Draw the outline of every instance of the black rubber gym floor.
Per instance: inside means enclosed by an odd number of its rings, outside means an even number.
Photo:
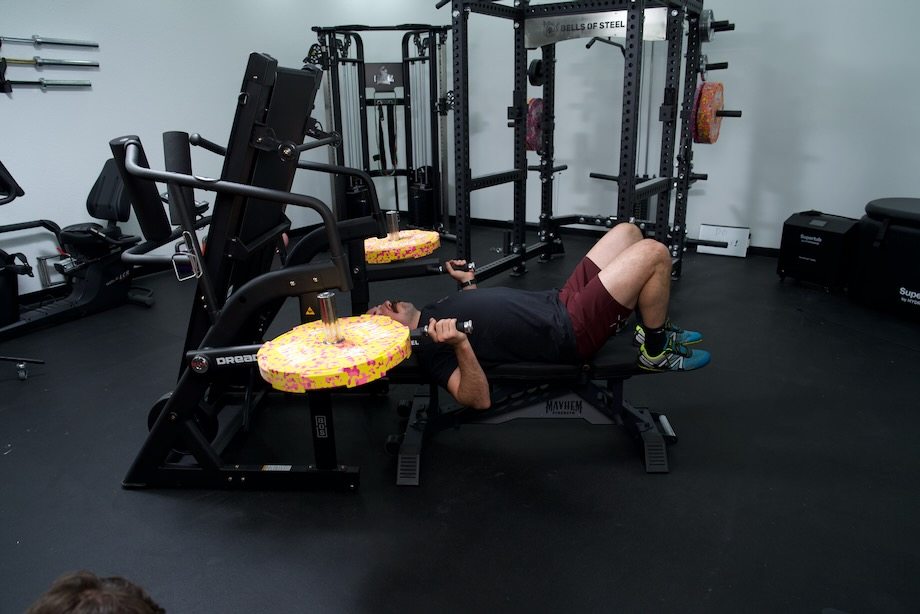
[[[11,364],[0,364],[0,612],[21,612],[63,572],[81,569],[133,579],[172,613],[337,612],[920,612],[920,455],[917,451],[920,326],[853,304],[845,297],[777,278],[775,258],[690,255],[674,288],[673,317],[679,324],[702,331],[714,362],[700,372],[637,377],[626,383],[627,400],[667,413],[681,441],[670,449],[671,473],[647,475],[632,440],[617,427],[594,427],[574,421],[530,421],[441,432],[423,452],[420,488],[395,487],[395,460],[384,452],[384,437],[395,430],[401,387],[393,387],[389,400],[359,395],[336,401],[340,462],[362,466],[359,492],[240,492],[189,490],[123,491],[120,482],[143,441],[149,406],[174,383],[193,287],[163,275],[142,280],[156,292],[157,304],[149,310],[129,305],[1,344],[0,354],[45,358],[22,382]],[[310,441],[304,411],[281,410],[267,416],[261,445],[305,459]],[[592,240],[569,235],[566,257],[544,265],[532,260],[524,277],[501,275],[486,282],[531,288],[558,286]],[[453,290],[444,277],[376,284],[372,296],[418,301]],[[475,236],[480,263],[501,238],[493,230]]]

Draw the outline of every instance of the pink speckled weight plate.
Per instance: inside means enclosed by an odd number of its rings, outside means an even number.
[[[399,237],[396,241],[388,238],[381,239],[374,237],[365,240],[365,256],[367,264],[380,264],[410,259],[416,259],[431,255],[440,245],[439,233],[433,231],[412,229],[399,231]]]
[[[714,144],[718,141],[722,118],[718,114],[724,107],[724,87],[722,83],[716,82],[705,82],[699,85],[696,96],[693,129],[693,138],[695,143]]]
[[[345,341],[335,345],[325,344],[323,322],[317,321],[301,325],[264,344],[257,353],[259,371],[264,380],[277,390],[299,393],[317,389],[359,386],[380,378],[410,355],[409,328],[385,316],[362,315],[353,317],[339,318],[338,322]]]

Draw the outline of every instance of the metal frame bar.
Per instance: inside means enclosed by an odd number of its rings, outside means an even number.
[[[554,176],[557,169],[554,164],[555,96],[555,77],[556,51],[555,44],[541,46],[541,52],[543,79],[543,113],[541,127],[542,134],[541,153],[541,161],[539,167],[539,175],[541,183],[541,211],[539,221],[538,239],[549,247],[540,255],[541,261],[547,261],[555,255],[563,254],[565,250],[561,240],[558,235],[558,225],[553,218],[553,196]]]
[[[685,10],[681,8],[670,11],[668,16],[667,31],[668,48],[667,52],[664,99],[659,115],[662,127],[660,155],[659,176],[667,181],[665,189],[658,194],[655,221],[655,237],[662,242],[670,233],[670,212],[671,190],[673,186],[675,145],[677,130],[677,100],[680,84],[680,72],[683,42],[682,36]]]
[[[579,0],[581,1],[561,2],[536,5],[526,10],[528,17],[538,16],[542,17],[562,15],[580,14],[629,9],[632,4],[632,0]],[[654,8],[665,7],[688,10],[690,15],[699,15],[703,9],[703,0],[648,0],[644,8]]]
[[[686,219],[688,195],[692,177],[693,143],[691,124],[693,117],[693,107],[697,86],[702,41],[699,29],[699,16],[690,16],[689,23],[684,72],[683,98],[681,108],[681,124],[680,149],[677,158],[677,180],[671,238],[669,248],[673,262],[672,271],[672,278],[679,279],[682,273],[683,256],[686,242]]]
[[[479,14],[513,20],[520,19],[520,6],[513,7],[505,6],[500,4],[488,2],[461,0],[465,10]]]
[[[640,207],[641,201],[635,197],[639,112],[641,85],[641,66],[643,42],[645,0],[634,0],[627,9],[627,34],[624,47],[624,70],[619,169],[617,213],[618,219],[623,220],[641,216]]]
[[[425,61],[426,58],[410,59],[410,41],[413,32],[406,32],[402,38],[401,44],[403,79],[403,98],[400,105],[404,108],[405,162],[405,168],[403,173],[407,178],[407,211],[409,195],[408,187],[411,182],[412,174],[416,168],[414,159],[418,154],[413,145],[413,128],[411,118],[413,109],[417,108],[418,102],[412,86],[412,64]],[[399,170],[395,168],[396,164],[394,160],[394,171]],[[396,209],[398,210],[398,195]],[[398,183],[396,189],[398,194]],[[399,176],[399,172],[394,174]],[[399,105],[400,101],[395,103]]]
[[[469,96],[469,56],[468,52],[469,14],[465,0],[452,0],[453,64],[454,120],[455,212],[456,218],[455,230],[458,259],[472,259],[471,244],[471,237],[469,233],[470,209],[470,188],[472,184],[470,165],[469,137],[470,131]]]
[[[513,101],[515,119],[514,124],[514,167],[519,174],[518,178],[514,181],[513,202],[512,254],[524,254],[526,247],[526,213],[527,169],[526,132],[528,71],[527,52],[525,45],[525,21],[524,16],[529,5],[529,0],[517,0],[518,13],[514,22],[514,73],[515,77]],[[523,261],[513,267],[513,274],[518,275],[526,272],[526,266]]]

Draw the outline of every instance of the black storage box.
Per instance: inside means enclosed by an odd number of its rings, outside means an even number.
[[[920,198],[885,198],[872,201],[866,205],[866,215],[861,218],[859,225],[857,263],[852,286],[854,298],[870,305],[893,310],[920,319]]]
[[[782,278],[789,276],[799,280],[816,284],[828,289],[841,290],[847,288],[852,272],[858,227],[858,220],[814,211],[807,211],[791,215],[784,224],[777,273]]]

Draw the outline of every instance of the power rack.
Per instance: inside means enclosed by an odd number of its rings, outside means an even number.
[[[472,259],[470,230],[470,196],[473,191],[513,182],[513,218],[510,242],[503,257],[477,269],[477,278],[484,279],[511,268],[516,274],[526,271],[526,260],[538,256],[544,260],[564,251],[559,235],[560,226],[582,224],[609,227],[625,221],[637,222],[649,236],[667,245],[673,259],[672,277],[680,277],[687,238],[686,231],[687,195],[692,182],[706,177],[692,173],[692,113],[701,61],[701,43],[710,39],[713,31],[734,29],[734,24],[713,21],[712,11],[704,11],[702,0],[590,0],[531,5],[529,0],[515,0],[513,6],[474,0],[452,0],[454,149],[457,257]],[[614,176],[591,173],[593,177],[618,182],[617,214],[554,216],[552,206],[553,173],[566,167],[553,165],[555,43],[579,36],[565,25],[565,18],[615,13],[617,22],[622,22],[624,66],[619,174]],[[514,169],[473,178],[470,169],[469,54],[469,16],[471,12],[514,21],[514,84],[512,105],[508,109],[509,126],[513,127]],[[662,124],[659,173],[656,178],[636,177],[636,166],[644,31],[649,9],[656,9],[662,32],[655,40],[668,40],[664,96],[658,117]],[[543,105],[541,164],[528,167],[526,153],[528,62],[528,50],[539,48],[542,56]],[[541,206],[537,244],[525,244],[526,184],[528,171],[540,172],[541,184]],[[656,203],[654,215],[649,216],[649,202]],[[441,0],[439,8],[449,3]],[[687,33],[684,50],[684,27]]]

